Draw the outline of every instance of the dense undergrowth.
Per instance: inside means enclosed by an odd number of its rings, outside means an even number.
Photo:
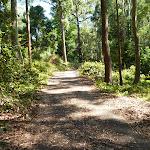
[[[104,66],[102,63],[94,62],[85,62],[79,69],[80,74],[91,78],[95,80],[96,84],[96,85],[100,90],[100,92],[115,93],[121,95],[132,96],[144,98],[150,101],[150,80],[146,80],[147,78],[148,77],[143,74],[141,74],[141,78],[140,83],[136,84],[133,84],[135,68],[136,67],[132,66],[128,69],[124,69],[122,72],[123,82],[123,86],[119,85],[119,72],[113,72],[113,85],[107,84],[105,83],[103,78],[104,76]],[[98,75],[103,76],[98,79],[95,77]]]
[[[32,65],[33,66],[29,66],[28,61],[29,60],[25,60],[24,65],[20,63],[20,61],[16,59],[13,51],[8,49],[3,49],[3,53],[0,56],[0,108],[0,113],[14,112],[16,113],[27,114],[29,110],[32,106],[33,102],[36,98],[36,94],[42,86],[42,85],[47,83],[48,77],[52,75],[54,71],[58,71],[67,70],[71,68],[67,66],[72,66],[69,64],[70,65],[63,64],[63,62],[57,55],[53,55],[46,60],[33,60]]]

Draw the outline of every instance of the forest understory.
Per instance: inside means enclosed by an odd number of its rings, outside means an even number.
[[[66,71],[64,72],[56,72],[54,76],[49,81],[37,96],[37,100],[33,107],[29,116],[15,115],[7,113],[1,115],[0,120],[4,122],[6,126],[9,125],[8,130],[1,130],[0,139],[0,149],[3,150],[23,150],[21,149],[30,150],[119,150],[117,149],[126,150],[150,150],[150,103],[140,98],[135,98],[118,96],[108,93],[100,93],[98,89],[94,85],[93,81],[84,77],[78,76],[76,71]]]
[[[150,150],[150,41],[150,0],[107,0],[47,0],[43,1],[35,0],[30,1],[2,0],[0,2],[0,150],[95,150]],[[70,70],[78,69],[78,73]]]

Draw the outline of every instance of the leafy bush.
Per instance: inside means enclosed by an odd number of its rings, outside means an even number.
[[[97,86],[100,90],[100,92],[115,93],[119,94],[120,95],[126,95],[142,97],[147,98],[145,99],[150,100],[150,81],[144,79],[146,79],[146,78],[144,74],[141,74],[141,82],[138,84],[132,84],[134,79],[135,68],[136,67],[132,65],[129,69],[126,69],[122,71],[123,84],[121,87],[119,84],[119,71],[113,72],[113,85],[105,84],[107,83],[100,81],[102,80],[96,80],[96,84]],[[87,62],[81,66],[79,70],[80,74],[87,76],[94,79],[95,76],[94,75],[98,74],[103,76],[104,74],[104,69],[101,68],[99,70],[97,67],[97,65],[100,63]],[[96,68],[98,69],[98,71],[95,69]],[[100,71],[102,69],[102,72]]]
[[[80,74],[83,75],[91,77],[91,76],[94,77],[97,75],[99,75],[104,76],[104,72],[105,70],[104,65],[100,62],[85,62],[79,69]]]
[[[62,60],[56,55],[52,55],[49,61],[45,61],[45,58],[40,60],[36,60],[34,59],[32,63],[32,67],[30,67],[26,60],[24,65],[21,64],[19,60],[16,59],[14,53],[16,52],[11,48],[5,47],[7,48],[3,48],[2,54],[0,56],[0,108],[0,112],[6,112],[11,111],[16,112],[27,113],[27,111],[31,108],[33,101],[36,97],[36,94],[41,87],[41,84],[46,84],[48,79],[52,74],[55,71],[65,70],[69,69],[68,65],[62,63]]]
[[[41,60],[41,61],[34,60],[33,63],[33,67],[37,69],[38,72],[42,72],[49,75],[52,75],[52,73],[55,69],[54,70],[54,65],[51,64],[47,62]]]
[[[46,62],[42,60],[34,60],[33,63],[32,62],[34,69],[35,67],[39,75],[39,82],[43,84],[46,84],[49,77],[50,76],[51,76],[56,69],[56,67],[52,64],[48,62]]]
[[[58,55],[54,54],[52,55],[51,55],[47,61],[50,65],[51,64],[52,67],[53,65],[53,71],[60,71],[71,70],[76,68],[77,65],[78,67],[78,63],[69,63],[71,62],[64,63],[63,61]]]
[[[50,63],[57,65],[59,65],[63,63],[59,56],[55,54],[54,54],[50,56],[49,59]]]
[[[143,50],[141,53],[141,72],[146,75],[149,75],[150,73],[150,49],[148,48],[146,48],[144,52]]]
[[[23,112],[28,110],[29,109],[30,109],[32,101],[35,97],[36,92],[37,92],[40,87],[39,79],[39,74],[36,68],[32,67],[30,67],[26,62],[23,66],[20,62],[20,61],[15,58],[13,49],[9,48],[4,48],[1,55],[0,56],[0,65],[1,63],[0,70],[0,112],[7,111],[19,111]]]

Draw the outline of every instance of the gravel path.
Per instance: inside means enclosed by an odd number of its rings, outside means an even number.
[[[136,99],[124,97],[116,97],[111,94],[103,93],[99,93],[98,89],[95,88],[93,82],[86,78],[77,76],[75,71],[68,71],[64,72],[58,72],[51,78],[49,82],[42,91],[39,96],[38,104],[34,110],[33,109],[32,119],[24,120],[12,120],[11,124],[12,128],[11,131],[7,131],[3,137],[1,144],[5,145],[6,141],[8,145],[4,146],[0,146],[0,149],[7,149],[46,150],[120,150],[150,150],[150,137],[149,130],[150,132],[149,107],[149,103],[145,103],[140,99]]]

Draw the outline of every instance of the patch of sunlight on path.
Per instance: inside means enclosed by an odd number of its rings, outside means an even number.
[[[72,100],[64,101],[63,105],[64,104],[69,105],[73,105],[81,109],[87,110],[89,111],[83,111],[75,112],[69,115],[69,117],[73,118],[74,119],[79,119],[89,117],[96,117],[103,120],[110,119],[114,119],[124,121],[123,117],[120,116],[114,113],[115,107],[111,106],[109,106],[106,104],[94,105],[84,100],[78,99],[70,99]]]
[[[84,97],[86,95],[80,95],[83,96],[83,99],[81,98],[79,99],[78,97],[74,96],[75,98],[64,100],[62,102],[63,105],[74,106],[80,109],[82,111],[77,111],[73,113],[68,116],[66,116],[67,118],[70,117],[73,119],[80,119],[88,117],[93,117],[91,116],[97,117],[100,119],[114,119],[122,121],[124,121],[124,118],[121,116],[117,114],[115,114],[114,110],[116,109],[113,105],[109,106],[106,99],[106,103],[104,102],[102,104],[96,105],[94,103],[101,101],[105,101],[104,100],[105,97],[100,98],[95,101],[93,103],[89,100],[86,100]],[[43,92],[50,94],[62,94],[62,95],[67,93],[72,92],[80,93],[85,91],[88,92],[95,90],[97,89],[93,86],[95,85],[86,85],[81,83],[76,85],[72,84],[68,84],[70,85],[65,88],[51,89],[44,89]],[[66,71],[64,72],[56,72],[55,74],[50,80],[48,84],[50,86],[56,86],[56,84],[59,88],[59,85],[63,84],[62,81],[63,79],[63,82],[79,80],[80,79],[75,79],[77,76],[77,71]],[[91,96],[94,100],[94,95],[88,95]],[[113,101],[113,97],[109,99],[112,99]],[[83,109],[85,110],[87,111],[83,111]]]

